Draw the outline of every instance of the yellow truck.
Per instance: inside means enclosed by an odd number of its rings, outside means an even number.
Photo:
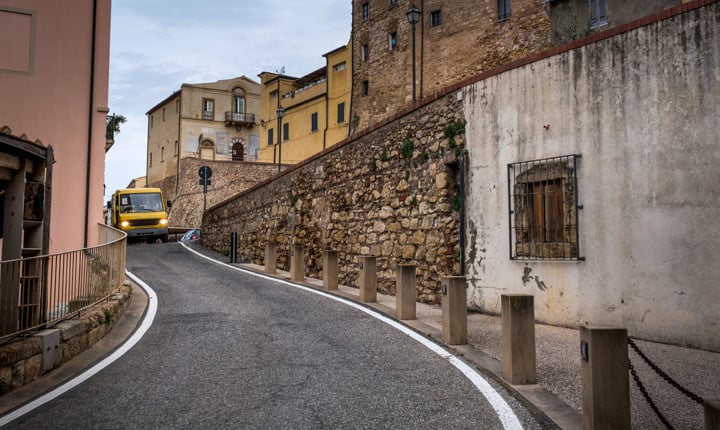
[[[167,210],[171,206],[170,201],[164,201],[162,191],[158,188],[134,188],[117,190],[112,196],[112,200],[107,203],[112,226],[127,233],[129,242],[136,240],[145,239],[149,242],[168,241],[168,227]]]

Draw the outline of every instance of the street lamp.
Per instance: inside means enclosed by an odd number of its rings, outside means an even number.
[[[281,154],[282,134],[282,119],[284,116],[285,110],[282,106],[278,106],[277,110],[278,126],[278,172],[281,171]]]
[[[408,21],[412,27],[412,100],[413,104],[416,104],[416,48],[415,25],[420,21],[421,12],[413,3],[411,5],[406,13]]]

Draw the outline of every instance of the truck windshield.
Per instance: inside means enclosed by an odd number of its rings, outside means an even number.
[[[161,195],[158,193],[140,193],[136,194],[125,194],[120,196],[120,212],[123,213],[146,212],[158,212],[163,210]]]

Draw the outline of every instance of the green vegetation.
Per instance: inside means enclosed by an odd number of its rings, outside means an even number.
[[[105,308],[103,308],[103,312],[105,317],[105,321],[104,321],[106,325],[110,325],[112,322],[113,318],[112,314],[109,309]]]
[[[400,149],[400,153],[402,158],[407,159],[411,159],[413,155],[414,151],[414,144],[412,140],[411,139],[407,139],[401,144]]]
[[[456,156],[460,156],[459,155],[462,149],[457,143],[455,137],[461,134],[464,134],[465,130],[466,121],[463,119],[459,119],[448,124],[444,129],[444,134],[448,141],[450,149],[455,151]]]

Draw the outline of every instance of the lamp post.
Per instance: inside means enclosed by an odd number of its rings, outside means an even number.
[[[416,46],[415,25],[419,22],[420,18],[421,12],[413,3],[411,5],[406,13],[408,21],[412,27],[412,100],[413,104],[416,104]]]
[[[278,129],[278,172],[281,171],[281,154],[282,134],[282,119],[286,110],[281,106],[277,107]]]

